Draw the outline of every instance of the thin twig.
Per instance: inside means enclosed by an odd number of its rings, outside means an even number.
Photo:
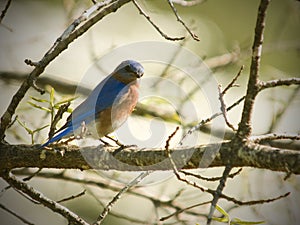
[[[299,85],[300,85],[300,78],[294,77],[293,78],[281,79],[272,80],[264,82],[265,81],[260,81],[259,86],[259,91],[261,91],[265,89],[270,88],[281,86]]]
[[[216,190],[213,195],[213,201],[212,199],[210,209],[207,220],[207,225],[210,225],[212,221],[213,215],[214,212],[218,201],[221,196],[226,183],[226,181],[229,175],[232,168],[230,165],[227,165],[224,170],[222,177],[220,180],[219,184]]]
[[[236,82],[238,78],[241,74],[244,68],[244,65],[242,65],[238,73],[237,74],[232,80],[225,88],[222,92],[222,95],[225,95],[228,90],[235,85],[235,81]]]
[[[177,10],[174,5],[172,1],[173,0],[168,0],[168,2],[177,19],[177,21],[178,21],[183,25],[190,35],[195,41],[200,41],[199,37],[190,30],[189,28],[184,22],[178,14]]]
[[[0,23],[1,25],[2,21],[6,14],[8,9],[9,9],[11,2],[11,0],[7,0],[7,2],[5,6],[5,7],[1,13],[0,18]]]
[[[190,135],[197,130],[198,130],[203,126],[222,114],[222,112],[221,112],[213,114],[211,117],[210,117],[206,119],[202,120],[197,124],[189,129],[186,134],[182,137],[179,143],[179,145],[182,145],[184,140],[185,139]],[[226,111],[229,111],[241,103],[245,98],[245,96],[243,96],[226,109]]]
[[[121,197],[124,193],[125,193],[131,188],[136,185],[144,178],[150,174],[152,172],[147,171],[145,172],[143,172],[138,176],[130,182],[115,195],[114,197],[108,204],[104,209],[100,215],[98,216],[97,221],[93,224],[100,225],[111,210],[112,208]]]
[[[55,202],[59,203],[75,199],[80,197],[84,195],[85,195],[86,190],[84,190],[78,194],[70,196],[71,197],[67,197],[63,199],[57,201]]]
[[[300,140],[300,135],[298,134],[285,134],[269,133],[271,134],[267,134],[256,136],[254,136],[250,137],[250,140],[256,143],[267,142],[267,141],[280,140],[284,139],[287,140]]]
[[[42,168],[40,168],[35,172],[31,174],[31,175],[24,178],[23,177],[23,181],[29,181],[30,180],[35,176],[42,171]]]
[[[195,182],[192,182],[184,178],[182,178],[170,153],[169,147],[169,143],[171,139],[176,133],[178,131],[178,127],[176,127],[175,131],[170,135],[166,142],[165,149],[165,151],[170,162],[172,166],[173,171],[175,174],[178,180],[184,181],[186,183],[195,187],[199,189],[203,192],[207,192],[208,189],[203,187],[202,187]]]
[[[182,40],[186,37],[176,37],[174,38],[169,36],[162,31],[159,27],[159,26],[154,23],[151,19],[151,18],[141,7],[135,0],[132,0],[132,1],[138,10],[140,14],[144,16],[153,27],[159,32],[161,36],[165,38],[167,40],[175,41]]]
[[[46,92],[42,87],[41,89],[38,85],[37,87],[36,80],[33,80],[32,83],[32,87],[38,92],[42,95]]]
[[[224,92],[221,91],[221,85],[218,85],[219,98],[221,105],[221,107],[220,108],[225,121],[228,127],[232,129],[234,131],[236,131],[235,127],[230,123],[227,116],[226,106],[223,96],[225,95],[222,93],[226,93],[227,92],[222,91]]]
[[[140,225],[142,224],[149,225],[149,221],[145,221],[130,217],[131,216],[126,215],[126,212],[124,212],[125,214],[118,213],[116,212],[110,211],[110,215],[116,217],[120,219],[123,219],[128,221],[132,223],[136,223]],[[94,192],[90,189],[87,189],[89,195],[91,195],[104,209],[105,205],[98,196],[96,196]]]
[[[207,202],[203,202],[201,203],[195,204],[191,206],[184,208],[181,209],[176,211],[173,213],[167,216],[162,217],[161,216],[160,221],[164,221],[174,216],[178,216],[181,213],[193,208],[207,204],[208,204],[212,201],[205,201]]]
[[[217,181],[221,179],[223,177],[204,177],[198,174],[191,173],[186,171],[179,171],[182,173],[188,176],[192,176],[202,180],[209,181]],[[229,178],[233,178],[241,173],[242,169],[241,167],[239,170],[233,173],[228,175]]]

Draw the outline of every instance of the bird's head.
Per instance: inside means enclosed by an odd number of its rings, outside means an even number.
[[[116,78],[118,80],[124,83],[129,83],[136,80],[137,79],[142,77],[144,73],[144,69],[142,65],[139,63],[133,60],[127,60],[125,61],[124,61],[116,68],[112,74],[112,76]]]

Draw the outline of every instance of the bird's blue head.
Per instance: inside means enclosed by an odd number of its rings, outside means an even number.
[[[139,63],[133,60],[128,60],[124,61],[115,69],[112,76],[124,83],[129,83],[136,80],[137,79],[142,77],[144,73],[144,69],[142,65]]]

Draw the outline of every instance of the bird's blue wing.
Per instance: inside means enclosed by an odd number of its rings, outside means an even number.
[[[126,91],[127,85],[115,79],[111,76],[101,82],[91,93],[87,99],[83,102],[73,111],[71,120],[69,123],[76,129],[82,125],[80,124],[84,121],[87,124],[94,120],[96,115],[100,112],[108,108],[113,106],[114,102],[117,101],[121,92]]]

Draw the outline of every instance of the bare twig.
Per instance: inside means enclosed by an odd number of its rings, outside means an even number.
[[[237,74],[232,80],[225,88],[222,92],[222,95],[225,95],[228,90],[233,87],[236,86],[235,82],[236,82],[238,78],[241,74],[244,68],[244,65],[242,65],[238,73]]]
[[[198,174],[196,174],[185,171],[181,170],[183,171],[179,171],[182,173],[188,176],[192,176],[202,180],[209,181],[217,181],[221,179],[223,177],[204,177]],[[242,170],[242,168],[239,169],[239,170],[233,173],[228,175],[229,178],[234,178],[235,176],[240,174]]]
[[[222,194],[222,192],[225,186],[226,181],[229,175],[232,168],[230,165],[227,165],[224,170],[222,177],[220,180],[219,184],[216,190],[213,195],[213,200],[211,202],[210,210],[207,219],[207,225],[210,225],[212,220],[213,214],[215,210],[217,203]]]
[[[252,50],[252,59],[250,69],[250,73],[248,82],[247,91],[243,108],[241,121],[237,133],[237,137],[241,140],[247,138],[251,133],[251,119],[253,108],[255,97],[257,96],[259,89],[259,81],[258,81],[260,65],[260,61],[262,49],[263,37],[265,25],[266,15],[266,11],[269,4],[270,0],[261,0],[258,12],[255,30],[254,40]]]
[[[219,98],[221,105],[221,107],[220,108],[225,121],[228,127],[232,129],[233,131],[237,131],[236,130],[233,125],[229,122],[227,115],[226,107],[223,96],[224,96],[224,94],[222,94],[227,92],[225,91],[226,89],[222,92],[221,89],[221,85],[218,85]]]
[[[179,145],[182,145],[185,138],[189,135],[190,135],[197,130],[198,130],[206,124],[208,123],[217,117],[223,114],[221,112],[213,114],[211,117],[210,117],[206,119],[202,120],[197,124],[189,129],[186,134],[182,137],[179,143]],[[230,106],[227,109],[226,107],[226,111],[229,111],[241,103],[245,98],[245,96],[243,96]]]
[[[31,174],[31,175],[24,178],[23,177],[23,181],[29,181],[30,180],[35,176],[42,171],[42,168],[39,168],[38,170]]]
[[[1,25],[2,21],[6,14],[8,9],[9,9],[11,2],[11,0],[7,0],[7,2],[5,6],[5,7],[1,13],[0,18],[0,23]]]
[[[271,88],[281,86],[299,85],[300,85],[300,78],[294,77],[293,78],[281,79],[272,80],[264,82],[265,81],[260,81],[259,86],[259,91],[269,88]]]
[[[208,190],[208,189],[199,185],[195,182],[190,181],[185,178],[183,178],[180,174],[174,161],[170,153],[169,146],[169,142],[171,139],[176,133],[178,129],[176,127],[176,129],[169,137],[166,143],[165,149],[167,156],[171,163],[173,171],[175,174],[178,180],[182,181],[202,191],[203,192],[207,192]]]
[[[267,134],[256,136],[249,137],[251,138],[249,139],[256,143],[267,142],[265,141],[280,140],[284,139],[289,140],[300,140],[300,136],[296,134],[284,134],[270,133],[272,134]]]
[[[58,213],[64,217],[70,222],[73,224],[88,225],[88,223],[65,207],[50,199],[45,196],[40,192],[36,190],[35,189],[24,182],[19,180],[13,175],[9,172],[3,171],[1,175],[4,180],[15,189],[20,191],[27,195],[34,200],[39,202],[48,208],[57,213]]]
[[[148,171],[144,172],[143,172],[138,176],[130,182],[123,188],[118,192],[116,196],[112,199],[104,209],[100,215],[98,216],[97,220],[94,224],[100,225],[111,210],[112,208],[125,192],[126,192],[131,188],[137,184],[144,178],[150,174],[150,172]]]
[[[59,203],[75,199],[80,197],[84,195],[85,195],[86,191],[87,190],[84,190],[78,194],[74,195],[71,196],[57,201],[55,202]]]
[[[136,223],[140,225],[142,224],[149,225],[149,221],[145,221],[131,217],[126,215],[126,212],[124,212],[125,214],[118,213],[116,212],[111,211],[109,212],[111,216],[117,217],[117,218],[126,220],[132,223]],[[102,200],[98,198],[100,197],[97,197],[93,191],[88,189],[88,193],[104,208],[105,208],[105,204],[101,201]],[[146,198],[148,198],[147,195]]]
[[[176,38],[171,37],[166,34],[160,29],[158,25],[157,25],[152,21],[150,16],[148,15],[147,14],[135,0],[132,0],[132,1],[138,10],[140,14],[144,16],[153,27],[159,32],[161,36],[165,38],[167,40],[175,41],[182,40],[186,37],[174,37]]]
[[[172,0],[168,0],[168,2],[177,19],[177,21],[178,21],[183,25],[190,35],[195,41],[200,41],[199,37],[190,30],[189,28],[184,22],[178,14],[177,10],[174,5]]]
[[[205,201],[207,202],[203,202],[201,203],[195,204],[191,206],[184,208],[181,209],[176,211],[173,213],[167,216],[162,217],[161,216],[160,221],[164,221],[174,216],[176,216],[181,213],[193,208],[207,204],[208,204],[212,201]]]

